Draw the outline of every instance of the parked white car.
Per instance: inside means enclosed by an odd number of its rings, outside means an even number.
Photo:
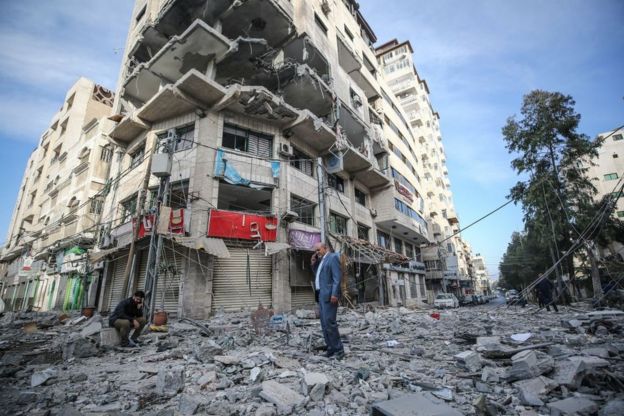
[[[434,307],[439,308],[459,308],[459,302],[457,298],[452,294],[442,293],[437,295],[434,301]]]

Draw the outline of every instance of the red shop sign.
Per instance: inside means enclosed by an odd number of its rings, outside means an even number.
[[[278,220],[276,216],[266,216],[234,211],[220,210],[212,209],[209,216],[207,235],[211,237],[229,238],[249,240],[258,240],[271,242],[276,241]]]

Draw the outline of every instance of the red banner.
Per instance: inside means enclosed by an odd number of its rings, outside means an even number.
[[[179,234],[184,235],[185,231],[184,226],[184,209],[173,209],[170,214],[169,225],[169,232],[172,234]],[[139,226],[138,234],[138,238],[142,238],[146,236],[151,234],[152,230],[158,225],[154,223],[154,214],[148,214],[143,217],[141,222]],[[133,226],[135,225],[135,221],[133,218]]]
[[[207,235],[211,237],[229,238],[249,240],[267,241],[270,242],[276,241],[278,220],[275,216],[265,216],[241,212],[211,209],[208,225]]]

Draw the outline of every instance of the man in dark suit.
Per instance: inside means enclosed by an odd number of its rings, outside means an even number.
[[[344,349],[341,341],[336,318],[340,294],[340,289],[342,274],[340,256],[336,253],[331,253],[325,243],[317,243],[315,246],[315,253],[311,258],[312,267],[315,277],[315,287],[316,299],[319,304],[320,312],[320,320],[323,334],[327,348],[327,352],[326,356],[341,360],[344,356]]]

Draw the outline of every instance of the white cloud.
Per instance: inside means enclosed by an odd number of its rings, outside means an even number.
[[[0,131],[3,136],[17,140],[36,143],[59,107],[62,100],[53,100],[33,95],[16,95],[0,94]]]

